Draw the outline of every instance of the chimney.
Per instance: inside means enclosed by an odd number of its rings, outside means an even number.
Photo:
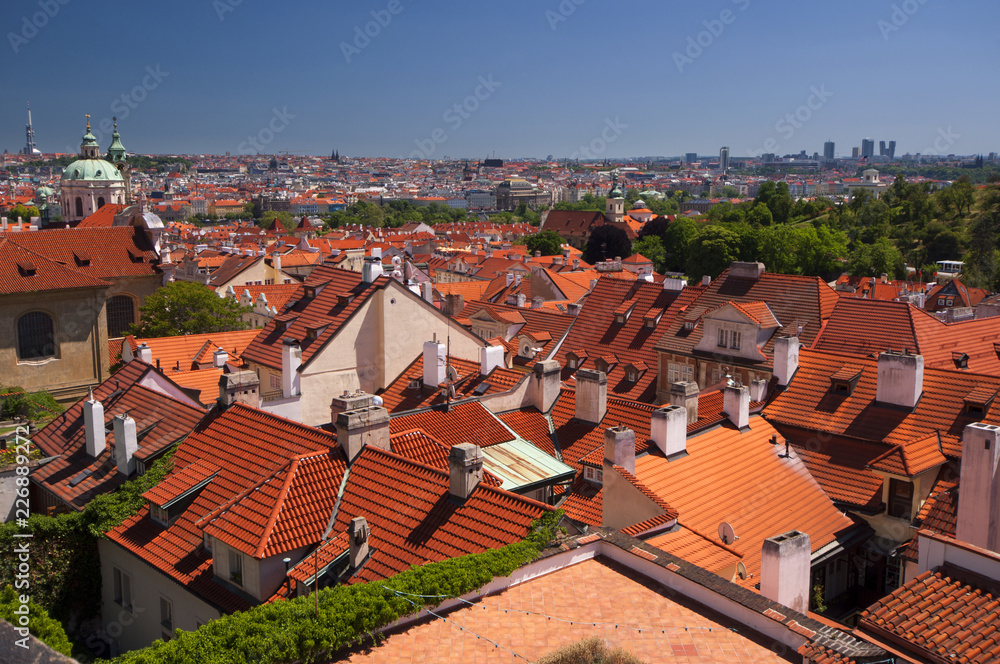
[[[775,341],[773,356],[773,373],[777,380],[777,386],[788,387],[798,367],[799,361],[799,341],[797,337],[778,337]]]
[[[433,341],[428,341],[423,344],[423,385],[430,387],[435,388],[441,385],[445,381],[446,375],[446,350],[445,345],[437,341],[435,332]]]
[[[135,470],[134,455],[138,447],[136,433],[136,422],[126,413],[113,417],[113,428],[115,443],[115,453],[118,472],[127,476],[132,474]]]
[[[364,283],[369,284],[373,283],[377,278],[383,274],[381,259],[374,257],[365,257],[362,272]]]
[[[633,430],[623,426],[606,428],[604,439],[605,461],[624,468],[634,475],[635,471],[635,434]]]
[[[283,398],[289,398],[300,394],[300,377],[298,370],[302,363],[301,356],[301,348],[298,340],[293,338],[284,338],[282,344],[282,394]]]
[[[578,303],[568,303],[566,306],[567,313],[572,316],[578,316],[582,306]]]
[[[462,443],[452,447],[449,454],[449,491],[452,497],[462,501],[467,500],[483,478],[483,462],[484,456],[482,450],[476,445],[469,443]]]
[[[574,270],[579,269],[580,264],[580,260],[574,258],[572,262],[572,266]]]
[[[370,528],[367,521],[364,517],[356,517],[351,520],[349,534],[350,538],[349,549],[349,563],[351,569],[357,569],[365,562],[369,555],[369,546]]]
[[[480,349],[480,374],[485,377],[496,367],[504,365],[504,347],[498,346],[485,346]]]
[[[701,284],[703,287],[707,287],[711,285],[712,279],[710,275],[703,275],[702,279],[701,280]]]
[[[526,295],[522,292],[521,293],[517,293],[516,298],[516,306],[522,309],[525,305],[526,299]]]
[[[433,282],[425,282],[421,284],[421,295],[424,300],[428,303],[433,305]]]
[[[235,403],[240,403],[253,408],[258,408],[260,404],[259,393],[259,380],[255,372],[247,370],[221,375],[219,380],[220,400],[223,406],[229,406]]]
[[[560,392],[561,380],[561,368],[557,360],[550,359],[534,363],[531,390],[531,402],[541,413],[547,413],[552,407]]]
[[[282,269],[281,258],[281,254],[275,253],[273,256],[273,268],[275,271],[279,271]]]
[[[605,373],[586,369],[576,371],[576,385],[575,418],[594,424],[599,424],[603,419],[607,411],[607,377]]]
[[[571,250],[569,246],[567,246],[562,249],[562,254],[564,261],[564,262],[568,262],[570,258],[571,252]]]
[[[686,284],[685,280],[683,278],[676,276],[669,276],[664,279],[663,286],[663,290],[674,291],[681,291],[685,288]]]
[[[667,457],[686,451],[686,441],[688,418],[688,413],[683,406],[670,405],[654,410],[651,416],[650,435],[652,440],[663,453]]]
[[[456,316],[461,312],[464,307],[464,296],[460,294],[449,294],[444,296],[444,298],[441,304],[441,313],[450,316]]]
[[[86,451],[89,456],[95,458],[101,455],[106,450],[106,440],[103,403],[94,399],[92,388],[90,390],[89,397],[83,406]]]
[[[811,546],[808,534],[793,530],[767,539],[763,543],[762,551],[760,592],[762,596],[804,614],[808,613],[810,592]]]
[[[359,390],[353,393],[345,390],[342,395],[333,397],[331,404],[331,422],[336,422],[339,414],[343,412],[365,408],[374,405],[373,395],[363,392]]]
[[[880,281],[884,284],[888,283],[888,277],[887,273],[882,273],[880,277]]]
[[[685,407],[687,412],[687,424],[694,424],[698,419],[699,388],[697,383],[692,381],[677,381],[670,384],[670,405]]]
[[[919,400],[922,392],[924,361],[922,355],[912,355],[906,352],[900,353],[891,352],[879,353],[878,359],[877,388],[876,400],[880,404],[896,405],[905,408],[913,408]]]
[[[229,358],[228,354],[222,347],[218,347],[218,348],[213,354],[213,368],[219,368],[223,367],[227,363]]]
[[[745,278],[755,280],[759,280],[765,271],[765,265],[760,262],[732,262],[729,269],[729,276],[734,277]]]
[[[724,395],[724,405],[723,412],[738,429],[743,429],[747,427],[749,423],[749,389],[744,386],[736,386],[728,385],[723,389]]]
[[[514,280],[514,276],[513,273],[508,272],[506,275],[505,279],[505,283],[507,287],[511,286]]]
[[[142,361],[147,363],[152,364],[152,350],[144,341],[137,349],[136,357]]]
[[[956,530],[957,539],[1000,554],[1000,427],[980,422],[967,425],[964,430]]]
[[[760,402],[764,400],[766,396],[766,391],[767,381],[763,379],[757,379],[750,382],[750,402]]]
[[[335,421],[338,446],[343,450],[348,463],[352,463],[366,445],[371,445],[383,450],[390,451],[390,429],[388,412],[384,407],[370,406],[339,413]]]

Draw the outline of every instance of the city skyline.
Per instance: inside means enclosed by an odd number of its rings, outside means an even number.
[[[997,151],[1000,133],[988,111],[1000,94],[984,87],[974,107],[963,101],[974,76],[968,63],[995,59],[1000,47],[990,32],[1000,8],[969,3],[844,3],[803,14],[786,2],[764,4],[733,0],[666,8],[654,3],[636,3],[623,13],[596,1],[516,2],[499,7],[424,6],[404,0],[377,1],[342,8],[301,1],[272,10],[241,0],[175,3],[168,14],[148,6],[120,6],[102,1],[85,5],[35,2],[7,2],[0,11],[0,25],[5,26],[4,60],[14,94],[0,112],[0,147],[13,153],[23,149],[29,99],[37,146],[43,152],[77,152],[88,112],[101,146],[110,142],[111,117],[117,117],[125,148],[136,153],[213,154],[291,153],[434,158],[531,157],[610,158],[717,154],[726,145],[732,157],[820,152],[828,139],[844,157],[866,137],[896,141],[896,154],[973,154]],[[590,47],[597,41],[632,45],[623,57]],[[104,35],[116,43],[106,49],[82,45]],[[66,66],[82,58],[86,67]]]

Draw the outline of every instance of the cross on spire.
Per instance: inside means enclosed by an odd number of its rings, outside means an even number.
[[[90,123],[90,117],[91,117],[89,113],[88,112],[85,116],[87,120],[86,123],[86,130],[89,132],[91,130]]]

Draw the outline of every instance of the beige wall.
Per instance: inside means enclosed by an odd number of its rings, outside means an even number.
[[[160,623],[160,598],[164,597],[172,603],[173,628],[192,632],[199,625],[221,617],[220,611],[190,592],[185,588],[117,544],[101,538],[98,542],[102,581],[102,628],[107,636],[116,640],[122,652],[149,646],[154,640],[162,638],[165,630]],[[130,575],[132,580],[133,609],[129,611],[124,609],[114,601],[113,571],[115,567]]]

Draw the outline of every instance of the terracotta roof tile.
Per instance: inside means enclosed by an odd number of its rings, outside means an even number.
[[[391,418],[390,427],[393,434],[405,431],[417,429],[427,433],[436,439],[450,446],[461,443],[470,442],[483,447],[513,440],[516,436],[508,429],[491,413],[477,401],[463,403],[453,406],[447,412],[442,410],[432,410]]]
[[[421,353],[391,384],[377,394],[383,398],[384,407],[392,413],[404,412],[420,408],[424,408],[444,403],[445,399],[440,387],[428,387],[423,384],[423,357]],[[481,375],[479,363],[448,356],[448,363],[458,373],[458,380],[452,383],[455,389],[455,399],[460,399],[493,394],[508,391],[527,377],[524,373],[501,367],[495,367],[486,378]],[[419,381],[420,387],[410,388],[411,381]]]

